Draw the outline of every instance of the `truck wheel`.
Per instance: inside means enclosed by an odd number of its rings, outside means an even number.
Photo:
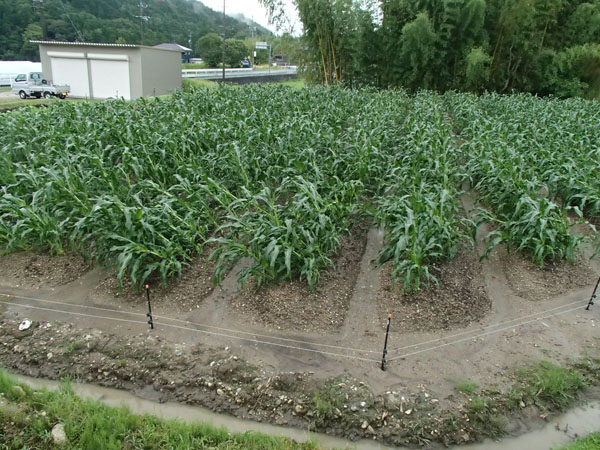
[[[52,94],[50,92],[46,91],[43,95],[45,99],[48,99],[52,97]]]
[[[25,91],[21,90],[19,93],[19,97],[22,99],[26,99],[27,97],[27,93],[26,95]]]
[[[66,97],[66,95],[64,94],[59,94],[59,98],[61,99],[65,99]]]

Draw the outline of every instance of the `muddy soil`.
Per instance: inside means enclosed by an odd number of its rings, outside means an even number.
[[[48,289],[64,285],[76,280],[92,269],[91,264],[87,262],[78,254],[69,254],[53,256],[46,253],[32,252],[17,252],[0,257],[0,284],[27,289]]]
[[[500,261],[510,287],[516,295],[524,299],[536,302],[545,301],[569,291],[590,285],[596,276],[589,262],[584,257],[580,256],[572,262],[554,262],[548,263],[542,268],[520,253],[515,251],[507,253],[505,249],[499,249]]]
[[[213,292],[213,277],[215,262],[208,259],[213,247],[206,247],[203,253],[192,260],[189,265],[183,268],[181,277],[170,280],[168,286],[163,285],[158,275],[153,275],[147,282],[150,286],[153,304],[157,307],[166,307],[178,312],[191,311],[200,307],[207,296]],[[117,298],[126,303],[135,304],[144,303],[146,299],[146,293],[141,290],[136,291],[129,280],[125,279],[122,287],[120,287],[114,272],[110,271],[104,275],[92,292],[92,297],[112,297]]]
[[[234,314],[247,323],[256,324],[272,329],[283,330],[308,331],[316,333],[336,332],[344,323],[360,268],[361,259],[365,249],[368,229],[359,225],[343,243],[339,252],[333,259],[335,270],[330,270],[323,275],[314,290],[309,289],[306,282],[295,280],[265,287],[257,291],[252,283],[247,283],[231,302],[230,313]]]
[[[389,262],[383,265],[381,273],[381,287],[377,295],[377,305],[381,317],[391,313],[394,320],[394,328],[405,332],[443,330],[453,329],[467,326],[471,323],[482,319],[489,311],[491,307],[491,301],[486,292],[481,263],[474,249],[462,249],[453,260],[441,263],[437,265],[440,270],[438,278],[439,286],[432,285],[424,288],[418,292],[402,292],[402,285],[393,281],[393,263]]]
[[[375,438],[399,445],[408,442],[416,443],[421,440],[407,424],[415,420],[420,422],[419,433],[449,442],[464,442],[464,433],[439,431],[435,428],[441,419],[428,416],[437,406],[437,400],[425,390],[409,395],[390,391],[384,396],[374,396],[367,384],[349,376],[338,377],[322,382],[315,381],[311,372],[266,373],[261,367],[248,363],[233,353],[231,349],[214,349],[199,344],[182,351],[162,338],[144,333],[128,337],[112,335],[97,329],[80,330],[73,326],[54,322],[36,322],[26,331],[18,331],[18,320],[2,319],[0,323],[0,362],[6,369],[30,376],[57,379],[69,377],[75,380],[131,391],[144,398],[161,402],[174,401],[205,406],[216,412],[229,414],[242,418],[293,426],[303,429],[319,430],[351,439]]]

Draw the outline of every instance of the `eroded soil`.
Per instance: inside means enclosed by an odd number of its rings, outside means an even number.
[[[52,256],[46,253],[32,252],[18,252],[5,255],[0,257],[0,285],[7,285],[29,289],[52,288],[64,285],[78,279],[93,267],[79,255],[71,253],[63,255]]]
[[[500,260],[509,285],[516,295],[527,300],[539,302],[544,301],[568,291],[590,285],[596,276],[589,263],[584,257],[580,256],[572,262],[550,262],[541,267],[522,254],[517,252],[508,253],[502,250]]]
[[[206,247],[201,255],[196,256],[189,264],[183,268],[181,277],[170,280],[168,286],[164,286],[157,275],[147,281],[151,289],[152,301],[156,306],[167,306],[174,311],[189,311],[199,308],[207,296],[213,292],[213,277],[215,262],[209,259],[212,248]],[[120,286],[113,272],[107,272],[94,289],[92,295],[100,297],[112,296],[124,302],[133,304],[146,302],[145,292],[133,288],[129,280],[124,280],[123,287]]]
[[[469,419],[471,396],[456,392],[456,384],[469,379],[483,387],[494,386],[509,389],[514,368],[544,358],[563,365],[582,355],[599,353],[599,309],[583,310],[595,280],[584,280],[588,270],[555,267],[554,276],[529,285],[538,296],[562,292],[546,300],[543,307],[516,294],[516,274],[536,281],[539,274],[511,255],[494,250],[489,259],[480,263],[477,251],[463,251],[451,262],[441,266],[440,288],[422,290],[416,295],[404,294],[391,282],[389,265],[379,272],[369,262],[376,250],[377,232],[366,243],[364,234],[346,242],[336,260],[338,271],[327,275],[314,293],[288,282],[258,293],[251,290],[213,290],[209,282],[212,269],[201,257],[168,288],[152,288],[152,297],[159,318],[153,331],[146,326],[143,292],[119,291],[111,273],[94,273],[68,259],[39,259],[39,255],[13,255],[0,258],[0,293],[5,294],[0,305],[0,365],[13,371],[37,377],[57,378],[68,375],[87,382],[129,390],[148,399],[196,404],[243,418],[318,430],[351,439],[372,438],[394,445],[433,442],[446,444],[470,442],[496,432]],[[394,317],[386,372],[379,370],[385,320],[365,334],[366,311],[358,307],[367,300],[385,318],[390,311]],[[521,433],[547,413],[526,405],[527,417],[520,417],[507,428],[512,433]],[[18,332],[18,323],[26,317],[35,321],[28,331]],[[225,282],[235,286],[235,274],[230,274]],[[43,289],[53,284],[61,288]]]
[[[314,290],[310,290],[306,282],[295,280],[269,286],[257,291],[252,283],[248,283],[231,302],[230,311],[247,322],[279,330],[309,331],[314,333],[335,332],[343,325],[360,268],[361,259],[366,245],[367,229],[358,226],[350,236],[344,240],[341,249],[333,259],[336,270],[327,272],[318,283]]]
[[[381,273],[381,287],[377,296],[377,303],[380,315],[384,316],[391,313],[394,320],[395,328],[408,332],[421,331],[446,330],[466,326],[483,318],[489,311],[491,307],[491,301],[486,292],[482,271],[482,265],[476,253],[470,249],[462,249],[454,259],[437,264],[439,271],[438,281],[439,285],[432,284],[416,292],[408,291],[402,293],[402,285],[393,280],[393,264],[389,262],[383,265]]]

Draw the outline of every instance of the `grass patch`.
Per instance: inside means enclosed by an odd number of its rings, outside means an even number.
[[[293,79],[281,81],[274,83],[281,85],[288,86],[294,89],[301,89],[305,87],[306,85],[306,81],[302,78],[295,78],[297,79]]]
[[[535,403],[536,405],[545,409],[563,409],[569,406],[575,399],[577,394],[585,385],[584,376],[578,371],[574,369],[559,366],[547,361],[542,361],[530,367],[522,368],[517,371],[517,385],[509,394],[509,399],[515,402],[520,399],[526,403]],[[510,406],[517,407],[514,403]]]
[[[74,449],[181,449],[200,448],[223,449],[314,449],[318,447],[313,443],[300,444],[287,439],[254,432],[230,433],[225,429],[203,424],[186,424],[173,420],[167,421],[148,415],[141,416],[132,414],[128,409],[109,407],[95,401],[83,400],[74,393],[67,381],[58,391],[34,390],[25,385],[19,384],[4,371],[0,371],[0,448],[52,448],[51,428],[58,423],[63,424],[69,444],[61,448]]]
[[[0,93],[9,92],[11,91],[11,87],[0,87]]]
[[[455,390],[462,393],[470,394],[476,391],[479,387],[477,383],[473,381],[468,380],[464,380],[460,382],[455,386]]]
[[[199,79],[182,79],[182,86],[185,91],[186,90],[196,87],[204,87],[213,89],[218,87],[218,83],[214,81]]]
[[[208,68],[207,64],[203,62],[199,63],[183,63],[182,65],[182,69],[185,70],[204,69]]]
[[[584,438],[580,438],[565,446],[561,447],[561,450],[596,450],[600,448],[600,433],[594,433]]]

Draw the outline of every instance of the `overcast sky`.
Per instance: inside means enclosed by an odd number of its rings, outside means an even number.
[[[225,0],[226,6],[225,5],[226,14],[230,14],[241,13],[263,26],[275,32],[276,32],[275,26],[268,23],[268,17],[266,9],[262,6],[260,4],[258,0]],[[217,11],[221,12],[223,9],[223,0],[199,0],[205,5]],[[287,12],[292,15],[294,21],[298,22],[296,13],[291,1],[292,0],[284,0],[287,4]],[[296,34],[300,33],[300,24],[295,24]]]

